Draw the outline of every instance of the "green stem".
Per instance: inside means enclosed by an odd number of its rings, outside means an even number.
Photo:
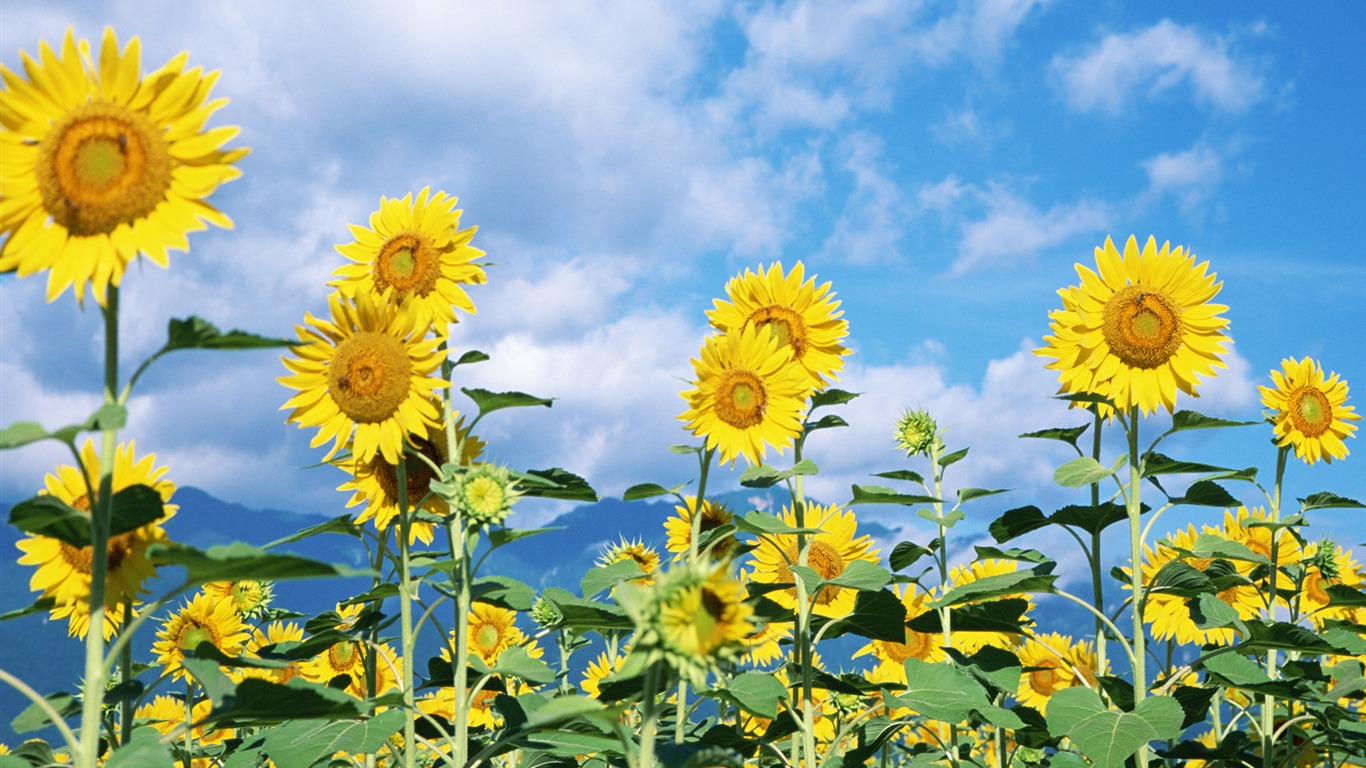
[[[412,523],[408,507],[407,458],[401,451],[396,468],[396,482],[398,494],[400,527],[398,540],[400,559],[399,590],[402,652],[403,694],[406,715],[404,723],[404,768],[414,768],[416,759],[415,736],[415,715],[413,665],[415,639],[413,629],[409,539]]]
[[[1097,673],[1102,674],[1106,667],[1108,654],[1106,633],[1102,620],[1104,616],[1104,602],[1101,559],[1101,532],[1097,531],[1092,534],[1090,560],[1093,594],[1093,602],[1097,615],[1095,626],[1097,661]],[[1102,427],[1104,422],[1100,415],[1098,408],[1093,408],[1094,419],[1092,449],[1092,458],[1099,462],[1101,457]],[[1098,508],[1100,501],[1100,486],[1098,481],[1090,485],[1092,509]]]
[[[105,427],[101,434],[101,449],[99,457],[99,490],[91,508],[91,582],[89,598],[90,623],[86,641],[85,669],[80,744],[77,762],[78,768],[95,768],[98,756],[105,685],[104,647],[105,599],[108,558],[108,544],[113,499],[112,486],[115,451],[117,447],[117,427]],[[116,403],[118,388],[118,286],[109,286],[107,303],[102,309],[105,326],[105,346],[103,400],[105,405]]]
[[[1141,470],[1138,450],[1139,440],[1138,426],[1139,410],[1137,406],[1131,406],[1126,430],[1128,439],[1129,485],[1126,500],[1126,511],[1129,522],[1130,538],[1133,630],[1132,647],[1134,705],[1139,705],[1147,694],[1146,673],[1146,646],[1143,616],[1145,601],[1143,597],[1142,569],[1141,486]],[[1149,761],[1149,747],[1144,743],[1135,754],[1138,768],[1147,768]]]
[[[452,654],[454,707],[454,766],[464,766],[468,759],[468,709],[474,698],[466,691],[468,670],[467,666],[468,644],[469,612],[472,599],[470,586],[469,555],[465,548],[467,539],[460,514],[457,510],[448,528],[453,558],[456,562],[455,575],[458,581],[456,587],[454,645]]]
[[[802,750],[805,757],[804,765],[810,768],[819,768],[814,735],[814,709],[811,699],[814,672],[813,655],[814,648],[810,634],[812,611],[803,580],[796,577],[798,621],[795,638],[797,642],[796,657],[801,673]],[[804,493],[804,475],[795,475],[792,490],[792,500],[798,529],[807,526]],[[805,567],[809,562],[809,542],[804,533],[798,533],[798,565]],[[800,438],[794,445],[794,465],[802,460],[801,451],[802,446]]]
[[[1276,701],[1275,697],[1269,693],[1264,696],[1261,713],[1262,725],[1262,751],[1264,768],[1272,768],[1275,734],[1273,730]],[[1268,619],[1276,621],[1277,582],[1279,573],[1279,550],[1280,528],[1271,528],[1271,569],[1269,578]],[[1282,483],[1289,453],[1289,446],[1282,446],[1278,450],[1275,479],[1269,514],[1269,522],[1278,524],[1280,517]],[[1274,680],[1277,676],[1277,653],[1275,648],[1267,650],[1266,663],[1266,675]]]
[[[654,768],[654,746],[658,714],[658,709],[656,705],[656,697],[658,686],[658,663],[651,663],[646,673],[642,697],[643,712],[640,736],[640,749],[637,759],[636,768]]]
[[[698,557],[698,541],[701,531],[702,513],[709,470],[716,448],[704,448],[699,454],[700,467],[698,488],[692,512],[689,551],[689,564],[696,564]]]
[[[940,591],[941,596],[948,590],[947,539],[947,529],[944,524],[942,495],[943,485],[943,468],[938,461],[945,446],[940,435],[936,434],[930,444],[928,456],[930,460],[933,480],[933,486],[931,494],[937,501],[932,504],[936,515],[938,536],[938,554],[937,561],[941,578]],[[939,609],[943,630],[944,648],[952,648],[951,608],[946,606]],[[949,726],[949,748],[945,751],[950,763],[955,766],[959,764],[956,746],[957,738],[957,724],[952,722]]]
[[[131,737],[135,712],[133,699],[125,697],[121,707],[121,727],[120,744],[127,744]],[[131,643],[125,643],[118,652],[120,674],[119,683],[127,683],[132,677],[132,660]],[[123,619],[121,623],[121,631],[131,634],[134,613],[131,601],[126,600],[122,603],[123,613]]]

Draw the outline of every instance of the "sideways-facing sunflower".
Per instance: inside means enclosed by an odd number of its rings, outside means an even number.
[[[137,458],[134,440],[116,447],[111,488],[115,494],[131,486],[144,485],[152,487],[161,497],[165,514],[162,519],[112,537],[108,540],[105,591],[106,618],[103,631],[107,639],[121,620],[120,603],[136,601],[148,580],[155,577],[157,571],[145,553],[152,543],[167,541],[167,536],[160,524],[175,514],[178,505],[168,503],[177,486],[163,477],[169,469],[155,464],[155,453]],[[78,548],[52,537],[30,535],[15,543],[23,553],[17,563],[37,567],[30,581],[30,588],[55,601],[53,618],[69,618],[73,635],[83,636],[88,629],[92,562],[92,549],[89,545]],[[88,440],[80,451],[82,470],[69,465],[60,465],[54,474],[45,475],[43,495],[48,495],[85,514],[90,512],[89,487],[99,488],[100,463],[92,440]]]
[[[1197,535],[1194,526],[1190,526],[1153,547],[1145,545],[1141,574],[1146,593],[1143,606],[1143,620],[1151,625],[1150,630],[1157,640],[1175,639],[1178,644],[1186,645],[1229,644],[1236,638],[1231,628],[1200,629],[1191,617],[1186,597],[1157,589],[1147,591],[1163,567],[1174,561],[1180,561],[1203,573],[1214,561],[1210,558],[1182,558],[1178,550],[1193,550]],[[1249,583],[1238,583],[1219,591],[1216,596],[1236,610],[1240,618],[1245,620],[1259,617],[1262,609],[1261,595],[1256,586]],[[1207,533],[1219,533],[1216,529],[1205,528]]]
[[[713,561],[724,561],[729,559],[737,543],[736,539],[730,534],[718,537],[708,537],[709,532],[733,523],[734,514],[725,504],[703,499],[701,518],[697,521],[699,546],[707,546]],[[696,496],[685,496],[685,505],[674,506],[676,514],[666,519],[665,526],[667,537],[666,550],[672,553],[675,561],[687,557],[692,548],[692,532],[697,504]]]
[[[868,535],[855,538],[857,522],[854,512],[833,505],[806,504],[805,527],[819,529],[818,533],[807,535],[808,564],[824,581],[839,577],[853,561],[861,559],[876,564],[880,551],[870,548],[872,541]],[[777,534],[763,537],[753,553],[754,561],[750,576],[754,584],[789,584],[793,586],[767,592],[766,596],[786,608],[796,610],[797,592],[791,566],[798,564],[798,539],[796,534]],[[814,601],[812,609],[816,615],[842,619],[853,611],[857,590],[830,584],[807,598]],[[800,527],[794,510],[785,506],[780,517],[790,527]]]
[[[802,412],[811,387],[804,369],[792,363],[791,347],[780,344],[778,337],[751,324],[706,338],[700,357],[692,360],[696,376],[695,389],[680,393],[690,407],[678,417],[693,434],[705,437],[707,449],[719,449],[721,463],[733,463],[742,454],[752,466],[762,463],[767,444],[776,448],[780,454],[797,436],[802,426]]]
[[[459,229],[461,211],[454,208],[458,200],[440,191],[431,196],[429,188],[424,188],[414,200],[411,193],[400,199],[381,198],[380,209],[371,215],[369,228],[351,224],[352,243],[335,246],[338,252],[353,262],[334,271],[337,278],[329,283],[349,298],[364,290],[402,306],[417,318],[419,325],[438,325],[438,333],[444,333],[444,326],[456,321],[455,308],[474,314],[477,309],[461,285],[485,283],[485,271],[473,261],[485,253],[469,245],[477,228]]]
[[[1200,376],[1213,377],[1216,368],[1227,367],[1220,358],[1232,342],[1225,333],[1229,320],[1218,316],[1228,308],[1211,302],[1223,286],[1207,270],[1208,262],[1199,263],[1182,247],[1158,246],[1151,236],[1141,250],[1133,236],[1127,240],[1122,257],[1108,236],[1103,247],[1095,249],[1098,273],[1080,264],[1075,265],[1082,284],[1059,290],[1064,308],[1049,312],[1051,335],[1044,337],[1045,345],[1034,353],[1052,359],[1045,367],[1060,371],[1061,393],[1102,395],[1109,398],[1122,413],[1135,406],[1146,416],[1161,406],[1174,412],[1177,389],[1195,398]],[[1102,415],[1112,415],[1106,405],[1101,407]]]
[[[1342,459],[1348,455],[1345,439],[1352,436],[1358,426],[1348,423],[1360,419],[1353,406],[1346,405],[1349,386],[1334,372],[1325,380],[1322,366],[1311,358],[1307,357],[1299,361],[1289,358],[1282,360],[1282,371],[1270,371],[1275,388],[1258,385],[1263,406],[1271,410],[1276,445],[1284,447],[1293,445],[1296,456],[1311,466],[1321,458],[1330,464],[1333,458]]]
[[[729,575],[725,564],[695,564],[681,563],[657,579],[649,589],[649,596],[643,614],[638,617],[639,640],[636,647],[664,658],[677,673],[696,687],[704,686],[708,674],[743,652],[743,640],[755,629],[750,619],[754,609],[745,602],[746,594],[739,581]]]
[[[373,520],[376,530],[385,531],[399,514],[399,493],[396,464],[386,461],[382,455],[375,455],[368,463],[338,462],[339,467],[353,476],[336,490],[354,492],[346,504],[348,508],[364,503],[366,508],[354,519],[357,525]],[[439,468],[450,460],[445,428],[439,422],[426,427],[423,436],[410,435],[409,450],[419,454]],[[439,475],[421,458],[409,456],[406,462],[407,500],[410,509],[415,509],[427,493],[431,482]],[[470,436],[461,418],[456,421],[457,440],[462,446],[461,466],[469,466],[481,455],[486,445],[481,439]],[[432,542],[434,526],[430,522],[414,521],[410,527],[410,544],[420,540],[426,545]],[[435,515],[444,516],[450,513],[448,502],[441,496],[433,492],[419,508]],[[440,410],[439,403],[432,404]]]
[[[842,357],[850,352],[839,343],[848,335],[848,321],[841,319],[840,302],[833,298],[829,281],[817,287],[814,277],[804,280],[804,265],[800,261],[784,276],[782,265],[776,262],[765,272],[762,268],[756,273],[747,269],[743,275],[732,278],[725,288],[730,301],[714,300],[715,308],[706,312],[711,324],[723,333],[735,328],[753,327],[766,329],[792,350],[792,359],[808,373],[812,389],[824,389],[831,380],[836,380],[843,365]]]
[[[207,642],[224,655],[235,656],[251,637],[232,600],[219,597],[200,591],[164,622],[152,647],[157,661],[173,679],[182,679],[188,675],[182,663],[188,653],[192,653],[200,644]]]
[[[301,428],[315,426],[320,428],[310,444],[314,448],[330,440],[335,443],[323,460],[328,460],[349,444],[353,462],[368,463],[378,454],[389,464],[396,464],[409,434],[421,435],[440,422],[441,413],[434,403],[434,391],[449,385],[438,374],[444,357],[440,339],[426,337],[427,328],[417,323],[414,315],[377,301],[370,293],[357,293],[354,302],[334,293],[329,299],[331,322],[307,313],[304,326],[295,326],[302,344],[292,349],[296,357],[281,357],[292,374],[278,379],[281,384],[298,391],[281,409],[292,409],[287,421],[297,421]]]
[[[629,540],[623,538],[616,543],[607,546],[596,562],[597,567],[606,567],[621,561],[631,562],[638,566],[642,575],[632,581],[647,586],[653,583],[655,576],[659,574],[660,558],[658,552],[651,546],[639,539]]]
[[[231,229],[232,221],[205,201],[220,185],[241,175],[233,164],[249,153],[246,148],[224,149],[223,144],[238,135],[235,126],[205,130],[206,121],[227,99],[208,99],[219,72],[204,73],[201,68],[186,69],[186,52],[143,78],[140,40],[134,36],[121,51],[112,28],[105,30],[97,62],[88,43],[68,29],[59,53],[42,41],[37,61],[21,51],[25,76],[0,66],[4,87],[0,110],[0,231],[9,237],[0,246],[0,272],[17,271],[21,278],[48,269],[47,300],[52,301],[69,287],[81,301],[88,287],[102,306],[110,285],[118,286],[129,262],[142,252],[162,268],[168,265],[168,249],[188,251],[187,233],[207,228],[205,222]]]

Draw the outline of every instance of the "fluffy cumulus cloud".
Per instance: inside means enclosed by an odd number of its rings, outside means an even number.
[[[1084,199],[1071,203],[1058,203],[1042,211],[1003,184],[993,184],[978,194],[986,209],[985,217],[967,222],[963,226],[958,255],[951,268],[951,274],[961,275],[987,268],[1012,265],[1080,235],[1095,233],[1105,229],[1114,215],[1104,202]]]
[[[1239,112],[1259,101],[1264,95],[1264,82],[1250,62],[1237,54],[1231,40],[1166,20],[1146,28],[1128,33],[1110,33],[1090,48],[1073,55],[1060,55],[1054,58],[1052,68],[1068,105],[1078,111],[1117,114],[1131,106],[1135,95],[1151,98],[1182,88],[1189,89],[1197,102],[1222,111]]]

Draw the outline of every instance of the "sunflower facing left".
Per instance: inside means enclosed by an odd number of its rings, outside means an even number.
[[[208,98],[219,73],[186,68],[186,52],[146,76],[141,75],[141,42],[134,36],[121,51],[112,28],[105,31],[97,61],[87,40],[77,40],[69,28],[59,53],[42,41],[37,60],[22,52],[23,75],[0,65],[3,82],[0,103],[0,232],[7,236],[0,248],[0,272],[16,271],[21,278],[48,269],[47,298],[51,302],[68,288],[82,301],[88,288],[102,306],[110,285],[118,286],[128,264],[141,252],[162,268],[168,265],[168,249],[188,251],[187,233],[206,229],[206,222],[230,229],[233,222],[205,200],[222,184],[241,175],[235,163],[249,152],[244,148],[223,148],[239,131],[234,127],[205,128],[208,118],[228,100]]]

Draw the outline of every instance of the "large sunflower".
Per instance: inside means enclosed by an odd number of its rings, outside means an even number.
[[[477,655],[488,665],[494,665],[503,652],[512,646],[524,646],[531,657],[539,658],[543,652],[539,645],[530,639],[515,624],[517,613],[508,609],[475,601],[471,606],[468,616],[467,643],[468,651]]]
[[[793,352],[793,358],[809,375],[812,389],[824,389],[843,367],[842,357],[850,352],[839,343],[848,335],[848,321],[841,319],[840,302],[834,299],[828,282],[817,287],[814,277],[804,280],[804,266],[800,260],[786,276],[780,263],[775,263],[765,272],[762,268],[756,273],[747,269],[743,275],[732,278],[725,288],[730,301],[714,300],[715,308],[706,313],[713,326],[722,332],[735,328],[753,327],[766,328]]]
[[[104,628],[106,638],[118,624],[121,612],[117,608],[121,603],[134,601],[145,589],[143,585],[157,573],[146,552],[150,544],[168,539],[160,523],[175,514],[177,505],[168,503],[177,488],[171,481],[163,479],[168,468],[155,465],[155,453],[136,458],[135,443],[130,441],[116,448],[111,489],[115,494],[133,485],[149,485],[161,495],[165,512],[163,519],[111,537],[107,549],[107,569],[105,598],[107,622]],[[74,633],[82,622],[88,628],[92,559],[91,546],[78,548],[54,538],[31,535],[15,543],[23,553],[17,563],[37,567],[30,581],[30,589],[53,599],[61,615],[52,618],[70,618]],[[87,440],[81,451],[81,469],[68,465],[59,466],[54,474],[45,475],[43,495],[49,495],[84,513],[90,512],[89,487],[99,488],[100,463],[92,440]]]
[[[396,464],[386,461],[382,455],[376,455],[368,462],[340,462],[339,466],[353,476],[336,490],[354,492],[346,504],[348,508],[364,503],[366,508],[355,518],[358,525],[373,520],[376,530],[385,531],[399,513],[399,499]],[[440,467],[450,460],[445,429],[439,422],[426,427],[422,437],[410,436],[410,444],[413,450]],[[423,458],[409,457],[406,463],[407,497],[409,508],[414,510],[427,493],[431,482],[437,475]],[[486,444],[476,437],[470,436],[462,418],[456,421],[457,440],[462,444],[461,465],[469,466],[481,455]],[[410,525],[410,544],[420,540],[426,545],[433,541],[433,523],[416,521]],[[438,494],[431,494],[419,507],[433,515],[444,516],[450,513],[448,502]]]
[[[1023,668],[1016,695],[1020,703],[1045,713],[1048,701],[1054,693],[1072,686],[1085,683],[1078,680],[1078,670],[1072,665],[1073,647],[1071,637],[1053,633],[1031,637],[1018,649],[1017,654]]]
[[[1062,393],[1089,393],[1109,397],[1122,412],[1136,405],[1146,416],[1161,406],[1173,412],[1177,389],[1195,397],[1199,376],[1213,376],[1216,368],[1227,367],[1220,359],[1232,342],[1224,332],[1229,320],[1218,316],[1228,307],[1209,303],[1222,287],[1207,270],[1208,262],[1199,263],[1182,247],[1158,246],[1151,236],[1141,250],[1133,236],[1127,240],[1122,257],[1108,236],[1103,247],[1095,249],[1098,272],[1076,264],[1082,284],[1060,290],[1064,308],[1050,312],[1050,334],[1036,354],[1053,359],[1045,366],[1059,371]]]
[[[187,652],[193,652],[201,643],[210,642],[219,652],[234,657],[250,638],[249,630],[243,623],[233,601],[201,591],[164,622],[152,647],[157,662],[176,680],[188,675],[182,664]]]
[[[1015,560],[987,558],[964,565],[955,566],[949,570],[949,590],[993,576],[1014,573],[1018,568],[1018,564]],[[988,645],[1004,649],[1012,649],[1020,643],[1020,635],[1003,632],[985,631],[962,631],[951,626],[951,640],[954,648],[966,654],[973,654]],[[1027,600],[1026,612],[1034,607],[1033,601],[1024,593],[1003,596],[997,599],[1020,598]]]
[[[843,573],[850,563],[859,559],[877,564],[879,551],[871,548],[872,538],[867,535],[855,538],[857,522],[854,513],[834,505],[806,504],[805,527],[819,529],[818,533],[807,535],[808,565],[824,580],[834,579]],[[798,563],[798,540],[796,534],[778,534],[763,537],[753,553],[754,562],[750,577],[754,583],[789,584],[795,585],[768,592],[766,596],[787,608],[795,610],[797,593],[791,567]],[[830,585],[807,597],[814,600],[813,610],[816,614],[833,618],[842,618],[852,612],[858,590],[845,587]],[[798,527],[797,515],[791,508],[783,507],[782,521],[792,527]]]
[[[232,221],[205,201],[219,185],[241,175],[233,164],[248,153],[246,148],[224,149],[222,145],[239,133],[235,126],[205,130],[205,122],[228,100],[208,98],[219,73],[186,68],[185,52],[145,77],[141,75],[140,40],[134,36],[121,51],[112,29],[105,29],[98,61],[92,57],[90,43],[68,29],[59,53],[41,41],[38,61],[21,52],[25,76],[0,66],[4,87],[0,110],[0,231],[9,236],[0,247],[0,271],[17,271],[21,277],[48,269],[47,300],[53,300],[70,286],[79,301],[88,287],[103,306],[109,284],[117,286],[129,262],[141,252],[162,267],[168,266],[168,249],[188,250],[187,232],[206,229],[206,222],[231,229]]]
[[[781,452],[795,439],[801,428],[805,398],[810,391],[810,381],[803,368],[791,364],[791,348],[779,344],[778,337],[750,325],[707,338],[698,358],[692,360],[697,378],[694,389],[680,393],[690,406],[679,418],[693,434],[705,437],[707,448],[719,448],[721,462],[733,463],[740,454],[752,465],[762,464],[766,443]]]
[[[1174,638],[1178,644],[1230,644],[1234,639],[1234,630],[1227,628],[1200,629],[1191,617],[1186,597],[1159,591],[1149,591],[1144,597],[1143,620],[1150,624],[1153,636],[1159,640]],[[1181,558],[1178,550],[1192,550],[1198,535],[1192,525],[1168,538],[1170,543],[1159,543],[1154,547],[1145,545],[1141,574],[1144,587],[1151,585],[1158,572],[1169,563],[1180,559],[1198,571],[1205,571],[1213,561],[1208,558]],[[1256,586],[1249,583],[1231,586],[1217,593],[1217,597],[1235,609],[1242,620],[1259,617],[1262,609],[1260,594]],[[1215,532],[1207,528],[1205,532]]]
[[[401,199],[381,198],[380,209],[371,215],[369,228],[351,224],[351,233],[357,239],[349,244],[336,246],[338,252],[354,262],[335,269],[336,279],[329,283],[346,296],[353,297],[360,291],[372,292],[404,306],[423,325],[431,325],[439,321],[442,327],[456,320],[455,308],[474,314],[476,309],[461,284],[480,284],[486,281],[484,270],[472,261],[485,253],[469,245],[477,228],[458,229],[462,211],[454,208],[458,200],[440,191],[431,196],[429,188],[424,188],[414,201],[412,193]]]
[[[853,658],[871,653],[877,661],[876,670],[878,681],[893,681],[903,685],[907,682],[905,668],[906,660],[912,658],[935,664],[945,659],[942,634],[921,632],[906,626],[904,643],[875,639],[854,653]],[[909,622],[930,610],[927,604],[931,596],[912,585],[901,585],[895,590],[906,611],[905,621]]]
[[[1322,366],[1311,358],[1307,357],[1299,361],[1289,358],[1282,360],[1282,371],[1271,370],[1274,388],[1259,385],[1263,405],[1274,412],[1272,418],[1276,443],[1280,446],[1293,446],[1297,457],[1312,465],[1321,458],[1330,463],[1333,458],[1344,459],[1349,453],[1344,441],[1357,430],[1357,426],[1348,422],[1361,419],[1352,406],[1346,405],[1349,385],[1333,372],[1326,381]]]
[[[356,698],[367,698],[366,667],[366,655],[375,655],[375,695],[382,694],[396,687],[402,675],[401,659],[388,644],[369,646],[357,640],[343,640],[334,644],[317,656],[302,663],[299,668],[299,674],[307,680],[327,685],[344,674],[349,682],[344,690]],[[335,609],[339,619],[334,628],[343,631],[351,629],[363,610],[361,605],[344,605],[338,604]]]
[[[333,439],[334,443],[325,460],[350,444],[353,462],[368,463],[377,455],[394,465],[410,435],[425,435],[428,428],[439,424],[441,415],[434,403],[434,391],[449,384],[438,376],[443,357],[439,339],[426,337],[426,327],[418,324],[414,315],[380,302],[368,293],[357,293],[354,302],[334,293],[329,299],[331,322],[306,314],[306,326],[295,326],[302,344],[294,348],[295,357],[281,358],[292,374],[278,379],[285,386],[299,390],[281,409],[292,409],[287,421],[298,421],[301,427],[321,427],[311,442],[313,448]]]

